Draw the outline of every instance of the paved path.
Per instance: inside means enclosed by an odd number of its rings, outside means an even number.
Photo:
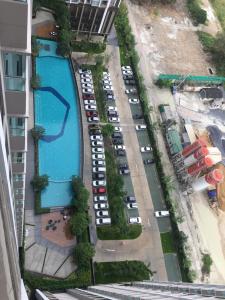
[[[113,241],[102,241],[98,240],[96,246],[96,254],[94,258],[95,261],[109,261],[132,260],[140,260],[151,265],[151,270],[157,272],[154,276],[155,280],[167,280],[165,265],[157,222],[153,214],[154,210],[142,159],[137,138],[130,108],[127,96],[124,92],[125,88],[122,77],[120,65],[119,49],[117,46],[107,45],[107,51],[110,57],[109,64],[109,69],[115,94],[117,101],[116,103],[120,117],[121,125],[124,133],[124,143],[126,147],[127,157],[130,169],[132,182],[139,209],[139,214],[142,219],[143,230],[141,236],[135,240]]]

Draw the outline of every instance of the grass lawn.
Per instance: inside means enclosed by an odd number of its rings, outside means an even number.
[[[117,226],[109,226],[97,227],[97,234],[99,239],[102,240],[118,240],[131,239],[135,239],[139,237],[142,231],[142,228],[140,224],[135,224],[127,226],[127,231],[123,233],[122,231],[121,233]]]
[[[224,31],[225,29],[225,0],[210,0],[215,11],[220,22],[223,29]]]
[[[215,42],[215,38],[211,35],[205,32],[201,31],[197,31],[197,34],[199,39],[203,46],[204,51],[210,51],[212,48]]]
[[[160,233],[161,240],[163,251],[163,253],[173,253],[177,252],[175,250],[174,244],[173,237],[171,232]]]
[[[96,263],[94,264],[94,268],[95,278],[96,284],[102,284],[122,282],[148,280],[152,273],[144,263],[140,261],[120,261],[118,262],[112,262]]]

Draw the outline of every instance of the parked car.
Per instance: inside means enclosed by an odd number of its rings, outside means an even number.
[[[116,99],[114,95],[112,94],[108,94],[107,96],[107,100],[110,100],[115,101]]]
[[[81,79],[87,79],[88,78],[92,80],[92,75],[88,73],[82,73],[81,75]]]
[[[130,174],[130,170],[128,169],[122,169],[124,170],[119,170],[119,174],[122,175],[129,175]]]
[[[83,83],[82,86],[83,89],[87,89],[85,88],[89,89],[87,88],[93,89],[93,84],[87,83]]]
[[[109,214],[108,210],[100,210],[96,212],[96,216],[99,217],[108,217],[109,215]]]
[[[97,124],[91,124],[89,125],[88,126],[89,132],[91,131],[89,130],[96,129],[100,130],[100,126]]]
[[[95,95],[93,94],[83,94],[82,96],[83,100],[95,99]]]
[[[134,114],[133,117],[133,119],[143,119],[143,115],[141,114]]]
[[[84,105],[96,105],[96,100],[92,99],[88,100],[84,100],[83,103],[84,101]]]
[[[84,109],[85,107],[85,110],[92,110],[96,111],[97,107],[96,105],[85,105]]]
[[[103,173],[93,173],[92,178],[94,180],[104,180],[105,178],[105,174]]]
[[[111,136],[113,137],[111,138],[123,138],[123,136],[121,132],[113,132]]]
[[[125,202],[132,203],[136,203],[136,198],[133,196],[126,196],[124,199]]]
[[[84,89],[83,87],[82,92],[84,94],[94,94],[94,90],[90,88],[86,88]]]
[[[123,145],[115,145],[114,148],[116,150],[125,150],[126,147]]]
[[[135,127],[137,131],[145,130],[147,127],[145,124],[138,124],[140,125],[136,125],[136,127]]]
[[[143,160],[143,161],[145,165],[152,164],[155,162],[154,159],[147,159]]]
[[[92,191],[93,189],[93,194],[105,194],[106,192],[106,188],[104,187],[97,187],[99,188],[93,187]],[[108,207],[109,206],[105,207],[99,207],[96,209],[107,209]]]
[[[139,104],[140,100],[139,102],[139,99],[135,98],[131,98],[128,100],[130,104]]]
[[[92,148],[92,153],[104,153],[104,148],[102,147],[94,147],[96,148]]]
[[[78,70],[79,74],[88,73],[86,74],[91,74],[91,70],[85,68],[81,68]]]
[[[105,92],[108,98],[108,95],[114,95],[114,94],[113,90],[105,90]]]
[[[106,181],[104,180],[94,180],[92,183],[93,186],[96,187],[102,186],[106,186]]]
[[[124,169],[128,169],[129,167],[127,163],[120,163],[118,166],[119,169],[123,170]]]
[[[142,153],[149,152],[150,152],[152,151],[152,147],[148,146],[144,146],[146,147],[141,147],[140,150]]]
[[[103,85],[103,90],[108,90],[112,91],[113,89],[114,88],[110,85]]]
[[[103,154],[92,154],[92,160],[104,160],[105,159],[105,155]]]
[[[107,79],[103,79],[103,85],[108,85],[112,86],[111,79],[110,81],[107,77]]]
[[[81,79],[81,84],[83,84],[88,83],[93,84],[93,82],[91,78],[83,78],[85,79]]]
[[[123,145],[123,139],[121,138],[116,138],[112,140],[112,143],[115,145]]]
[[[124,71],[128,70],[132,70],[131,67],[132,66],[122,66],[121,68],[123,71],[126,70]]]
[[[98,112],[96,111],[86,111],[86,116],[89,117],[97,117],[98,116]]]
[[[137,209],[138,208],[137,203],[128,203],[127,206],[128,209]]]
[[[167,211],[155,211],[154,213],[155,217],[159,218],[162,217],[166,217],[170,215],[169,211],[165,210]]]
[[[92,171],[94,172],[92,173],[105,172],[106,172],[106,170],[105,166],[101,165],[103,166],[97,166],[93,167]]]
[[[99,122],[99,118],[97,117],[89,117],[87,118],[88,122]]]
[[[92,147],[102,147],[103,145],[103,141],[92,141],[91,144]]]
[[[126,85],[135,85],[135,80],[131,79],[127,79],[124,81]]]
[[[102,141],[103,140],[103,136],[101,135],[91,135],[90,138],[91,141]]]
[[[105,202],[109,199],[108,198],[106,195],[103,195],[99,196],[94,196],[93,200],[94,198],[94,202]]]
[[[103,76],[110,76],[110,73],[105,71],[103,72]]]
[[[108,111],[107,113],[108,117],[118,117],[119,116],[117,111]]]
[[[107,111],[117,111],[117,107],[113,106],[108,106],[107,109]]]
[[[111,223],[111,218],[96,218],[96,224],[97,226],[104,225],[110,225]]]
[[[123,79],[126,80],[134,80],[134,78],[133,74],[128,74],[130,75],[123,75]]]
[[[116,155],[119,156],[126,156],[126,151],[121,149],[120,150],[116,150]]]
[[[90,135],[101,135],[101,130],[99,129],[90,129],[89,132]]]
[[[133,72],[130,70],[122,70],[122,74],[125,75],[133,75]]]
[[[105,161],[103,160],[93,160],[92,162],[92,166],[95,167],[100,167],[105,166]]]
[[[131,88],[133,89],[126,89],[125,92],[127,94],[134,94],[135,93],[136,95],[137,91],[136,88]]]
[[[118,117],[108,117],[108,121],[111,123],[119,123],[120,122],[120,118]]]
[[[122,128],[119,126],[115,126],[114,128],[114,132],[122,132]]]
[[[108,209],[109,206],[108,203],[98,203],[94,204],[94,209],[97,210],[104,209]]]
[[[133,218],[129,218],[129,223],[132,224],[141,224],[142,221],[140,217],[131,217]]]

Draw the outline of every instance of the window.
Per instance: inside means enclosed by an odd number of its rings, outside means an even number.
[[[21,195],[23,195],[23,191],[24,192],[23,188],[16,188],[15,187],[14,192],[16,196]],[[18,203],[17,202],[17,204],[18,204]]]
[[[24,163],[24,152],[12,152],[11,156],[12,158],[12,163]]]
[[[10,132],[11,136],[24,136],[25,132],[25,119],[20,117],[10,117],[9,120],[9,124]]]
[[[24,174],[13,174],[13,181],[16,182],[20,181],[24,181]]]

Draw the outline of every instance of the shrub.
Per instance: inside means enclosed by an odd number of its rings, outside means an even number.
[[[102,133],[104,137],[110,137],[114,131],[114,126],[111,124],[105,124],[107,125],[103,125],[102,128]]]
[[[94,247],[89,243],[80,243],[75,247],[74,252],[74,260],[78,267],[78,270],[83,270],[81,271],[87,270],[90,266],[90,261],[94,255],[95,253]]]
[[[49,179],[48,175],[44,175],[40,176],[39,175],[35,175],[33,178],[32,182],[31,180],[31,185],[32,185],[35,192],[39,192],[43,190],[47,187],[49,183]]]
[[[42,138],[45,133],[45,129],[41,126],[35,125],[36,126],[32,129],[31,130],[31,134],[35,142],[36,142],[41,138]]]
[[[58,46],[57,51],[60,55],[65,56],[63,57],[69,56],[71,49],[70,45],[71,37],[71,32],[67,29],[61,29],[59,35],[59,42]]]
[[[35,199],[34,208],[35,214],[41,214],[48,213],[50,212],[50,208],[42,208],[41,205],[41,193],[39,192],[35,192],[34,195],[34,201]]]
[[[39,51],[41,47],[39,43],[37,41],[35,36],[32,36],[31,40],[32,48],[32,55],[36,57],[37,56],[39,55]]]
[[[205,23],[207,19],[207,12],[205,10],[201,9],[200,4],[199,6],[198,0],[188,0],[187,2],[187,6],[192,18],[193,18],[194,22],[196,25],[201,24],[205,24]]]
[[[172,81],[170,80],[163,79],[159,78],[155,83],[155,85],[156,85],[160,88],[171,88],[172,84]]]
[[[76,198],[79,194],[81,190],[84,186],[84,185],[81,178],[78,176],[73,176],[72,179],[72,188]]]
[[[202,269],[202,273],[206,275],[209,275],[211,270],[211,266],[213,262],[209,254],[203,254],[202,259],[202,264],[203,262]]]
[[[40,77],[39,75],[33,74],[33,75],[30,82],[31,86],[33,89],[37,89],[39,88],[41,84]]]
[[[81,187],[80,192],[79,190],[79,194],[77,194],[77,196],[73,198],[74,205],[77,209],[78,211],[82,212],[87,211],[88,207],[88,201],[90,193],[89,192],[85,187]]]
[[[205,51],[209,51],[212,50],[213,47],[215,42],[216,38],[209,34],[205,32],[201,31],[197,31],[197,34],[199,39],[203,46],[203,48]]]
[[[85,41],[74,41],[76,42],[72,42],[72,50],[76,52],[84,52],[92,54],[96,54],[104,52],[106,48],[106,44],[104,43],[92,43]]]
[[[71,217],[70,222],[71,232],[76,236],[80,236],[87,228],[89,223],[89,219],[86,213],[84,212],[80,212],[75,214]]]

